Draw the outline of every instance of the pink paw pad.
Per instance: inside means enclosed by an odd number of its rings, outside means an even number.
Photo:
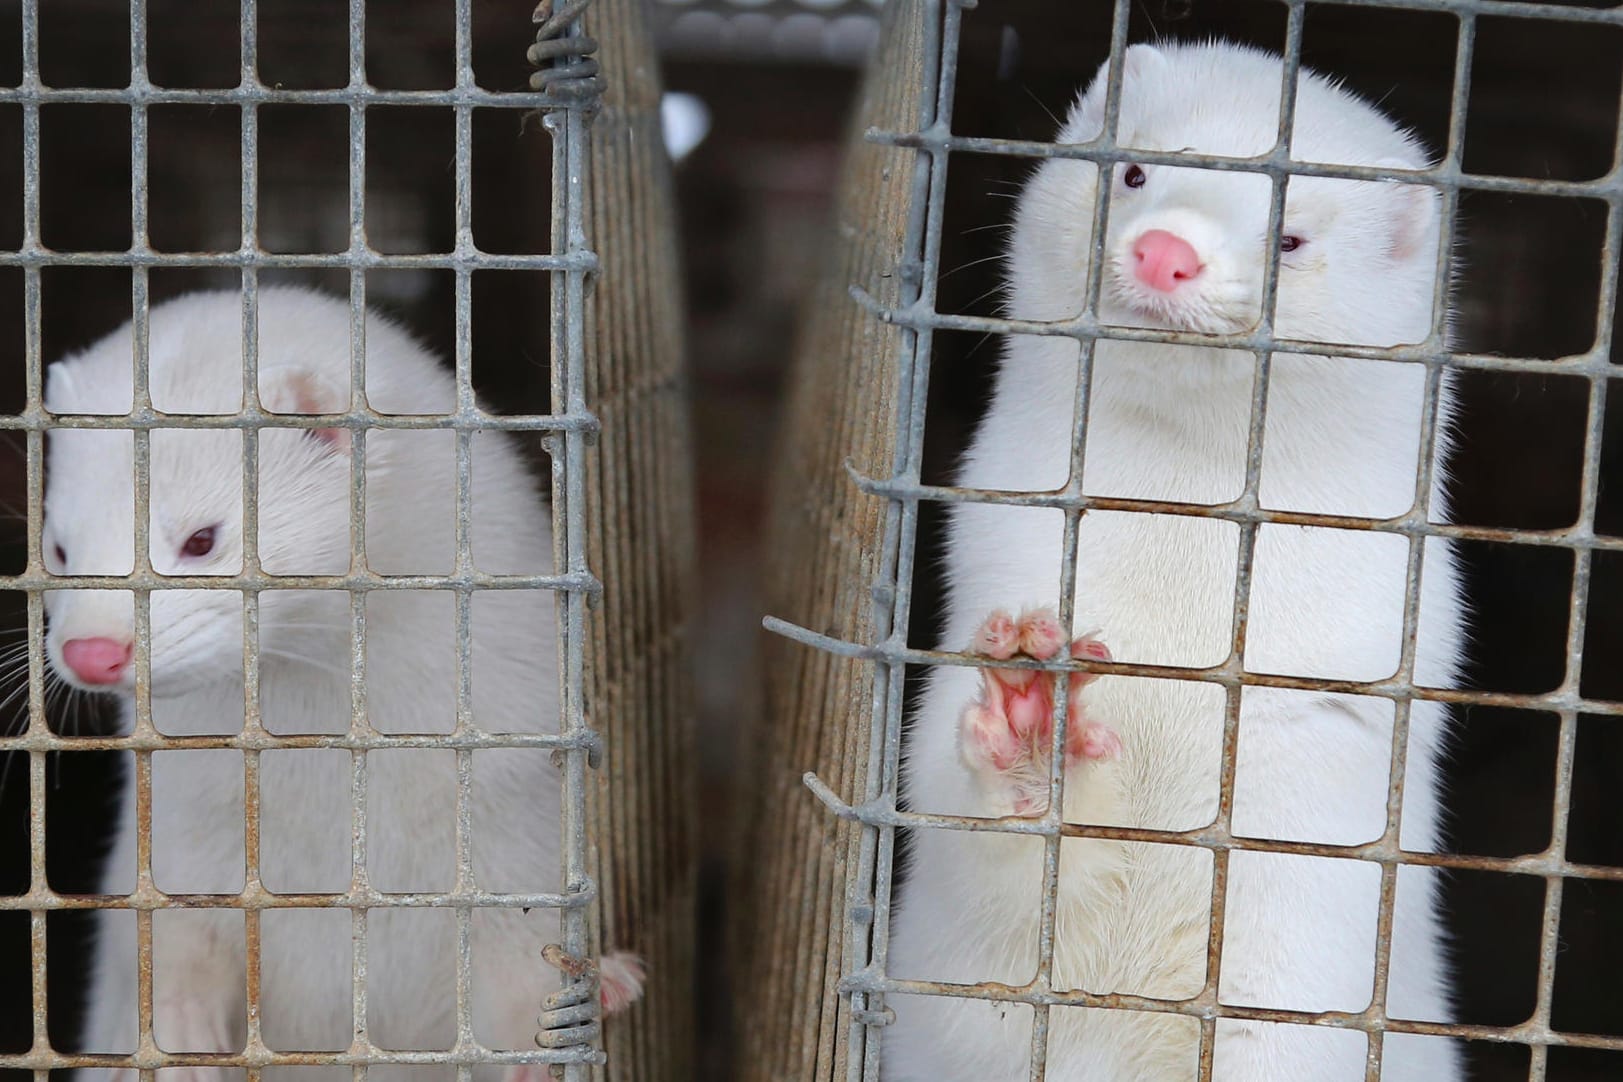
[[[999,659],[1011,657],[1019,649],[1020,631],[1015,620],[1002,610],[994,610],[977,630],[970,648],[971,652]]]
[[[1019,624],[1019,644],[1020,652],[1037,659],[1047,660],[1059,653],[1065,642],[1065,636],[1057,618],[1046,609],[1022,614]]]
[[[1068,760],[1103,760],[1116,758],[1122,752],[1122,744],[1119,735],[1107,726],[1087,722],[1067,729],[1067,748]]]
[[[981,695],[963,711],[960,728],[963,755],[972,769],[1001,775],[1014,815],[1037,815],[1046,810],[1049,759],[1058,675],[1035,670],[989,667],[981,669]],[[1000,610],[991,614],[976,633],[969,650],[1001,661],[1020,656],[1049,661],[1067,647],[1064,631],[1051,609],[1024,611],[1016,621]],[[1122,741],[1113,729],[1086,719],[1081,703],[1081,691],[1095,679],[1094,674],[1071,673],[1067,693],[1066,766],[1115,758],[1122,753]],[[1111,661],[1109,649],[1088,634],[1068,643],[1070,656],[1079,660]]]

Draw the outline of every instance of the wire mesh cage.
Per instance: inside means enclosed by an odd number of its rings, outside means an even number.
[[[677,1078],[690,1072],[691,803],[677,785],[690,749],[685,647],[693,564],[690,458],[667,168],[659,152],[658,77],[642,6],[619,0],[538,8],[470,4],[248,3],[203,11],[161,3],[39,5],[10,6],[0,126],[7,153],[4,321],[10,330],[5,426],[21,444],[9,486],[28,529],[12,543],[3,590],[27,633],[8,656],[0,888],[0,1070],[34,1075],[67,1068],[132,1077],[175,1066],[290,1077],[305,1073]],[[78,462],[63,449],[80,433],[127,439],[130,568],[94,567],[42,527]],[[51,593],[130,603],[132,650],[115,666],[123,713],[62,688],[63,652],[47,655]],[[165,643],[178,597],[241,599],[219,633],[229,665],[208,726],[186,729]],[[276,550],[275,520],[300,517],[275,479],[278,441],[328,454],[343,479],[326,562]],[[50,406],[46,364],[121,324],[100,355],[134,357],[123,404]],[[230,471],[231,514],[187,538],[183,554],[241,545],[232,567],[176,568],[165,551],[177,481]],[[176,392],[175,342],[190,311],[192,343],[217,346],[235,384],[225,405]],[[97,1046],[90,975],[126,946],[130,1046]],[[221,882],[184,881],[174,815],[201,806],[181,791],[207,774],[223,798],[187,844],[211,849]],[[637,974],[597,964],[611,950],[633,951],[661,980],[605,1031],[598,989]],[[289,658],[341,698],[286,718]],[[212,998],[202,1033],[173,1008],[178,987],[193,982]],[[210,975],[165,967],[207,935],[219,935]],[[421,360],[420,379],[405,399],[383,386],[403,354]],[[299,351],[343,358],[333,380],[305,380]],[[497,504],[524,552],[515,557],[486,525]],[[301,969],[343,972],[300,1005]],[[181,442],[205,438],[221,447],[174,470]],[[302,1008],[324,1014],[322,1037],[289,1020]],[[393,875],[377,855],[393,849],[418,871]],[[288,818],[321,825],[318,836],[285,837]],[[289,624],[289,598],[327,600]],[[402,1009],[423,1025],[405,1033],[387,1018]],[[130,841],[103,852],[122,815]],[[300,755],[331,775],[316,789]],[[409,342],[386,316],[402,318],[421,338]]]
[[[1224,1033],[1289,1024],[1306,1040],[1346,1041],[1333,1077],[1410,1077],[1415,1047],[1455,1048],[1476,1078],[1596,1079],[1615,1075],[1623,1038],[1598,957],[1615,959],[1601,925],[1615,917],[1616,852],[1586,840],[1616,812],[1601,798],[1619,693],[1614,677],[1610,558],[1618,527],[1600,480],[1618,437],[1607,430],[1617,281],[1619,69],[1609,59],[1552,92],[1563,134],[1531,150],[1536,123],[1511,101],[1530,72],[1559,69],[1557,41],[1615,40],[1615,14],[1580,6],[1452,3],[1189,5],[976,5],[951,0],[888,5],[841,186],[840,239],[796,350],[789,417],[777,458],[768,627],[789,641],[770,646],[752,858],[769,866],[754,882],[741,971],[766,987],[741,1008],[746,1077],[875,1078],[916,1002],[978,1003],[1018,1032],[1016,1062],[978,1059],[973,1026],[937,1042],[964,1077],[1141,1077],[1117,1061],[1084,1055],[1079,1022],[1129,1011],[1189,1054],[1164,1077],[1221,1078]],[[1152,515],[1230,524],[1234,561],[1222,591],[1222,652],[1207,662],[1085,653],[1037,665],[1079,685],[1103,678],[1202,685],[1210,692],[1211,800],[1194,823],[1095,821],[1065,803],[1079,776],[1065,767],[1066,692],[1056,690],[1038,812],[997,813],[922,806],[903,779],[928,718],[928,671],[988,666],[963,638],[940,642],[919,610],[937,604],[938,523],[968,508],[1047,513],[1053,584],[1043,595],[1006,601],[1057,608],[1062,629],[1089,606],[1078,580],[1091,518]],[[1268,181],[1266,237],[1281,238],[1293,178],[1403,182],[1435,191],[1443,226],[1426,256],[1436,290],[1429,326],[1405,347],[1290,334],[1272,321],[1282,256],[1268,243],[1261,322],[1221,340],[1102,316],[1100,285],[1115,186],[1077,213],[1094,224],[1078,272],[1091,285],[1082,311],[1034,318],[963,299],[943,251],[964,255],[960,188],[1057,160],[1249,174]],[[1083,478],[1101,343],[1216,343],[1244,353],[1251,374],[1234,492],[1220,499],[1100,492]],[[1283,372],[1331,342],[1339,355],[1407,371],[1415,389],[1416,445],[1405,505],[1378,514],[1282,507],[1267,494],[1266,452]],[[1223,982],[1237,868],[1260,855],[1341,860],[1357,871],[1363,998],[1314,1009],[1243,998]],[[1259,729],[1240,704],[1262,691],[1381,702],[1379,789],[1367,834],[1333,841],[1240,823],[1235,803]],[[1308,670],[1260,661],[1259,539],[1283,529],[1353,531],[1400,547],[1388,669],[1346,677],[1331,658]],[[1081,922],[1061,868],[1084,840],[1188,854],[1203,867],[1193,985],[1172,995],[1105,975],[1085,984],[1055,963]],[[1227,157],[1145,144],[1118,130],[1129,41],[1155,38],[1238,34],[1282,54],[1269,148]],[[1062,474],[991,484],[935,479],[966,437],[939,419],[947,382],[987,340],[1072,340],[1078,381]],[[891,923],[911,906],[930,835],[1041,850],[1029,873],[1031,941],[1005,940],[1030,971],[942,975],[899,968]],[[1347,166],[1292,145],[1299,71],[1361,57],[1374,72],[1357,88],[1372,98],[1389,91],[1438,152],[1435,165]],[[1025,49],[1054,57],[1072,95],[1088,81],[1077,48],[1101,59],[1102,133],[1077,144],[986,131],[988,84]],[[1437,888],[1452,945],[1452,1008],[1397,1006],[1393,928],[1405,895]],[[1427,671],[1427,592],[1448,574],[1453,552],[1472,614],[1465,670]],[[1539,235],[1543,209],[1588,207],[1582,243]],[[1444,777],[1432,773],[1426,742],[1447,711],[1454,730]],[[1559,567],[1522,580],[1537,602],[1508,602],[1504,581],[1547,554]],[[1443,837],[1423,838],[1439,786],[1456,805]],[[1541,481],[1517,487],[1495,463],[1522,452]],[[961,947],[966,924],[935,909],[934,937]],[[1538,302],[1543,257],[1562,262],[1549,302]],[[1466,252],[1452,330],[1448,313],[1455,247]],[[1012,874],[991,859],[957,869],[964,879]],[[883,1077],[937,1077],[917,1065],[892,1061]],[[1558,415],[1562,451],[1533,450]],[[791,791],[802,770],[820,808]],[[1462,1070],[1449,1050],[1427,1074]],[[979,249],[995,260],[1008,241],[994,236]],[[1406,73],[1430,98],[1393,88]],[[1453,473],[1451,509],[1444,514],[1443,473]],[[1507,655],[1539,656],[1537,674]],[[1557,483],[1559,510],[1537,488]]]

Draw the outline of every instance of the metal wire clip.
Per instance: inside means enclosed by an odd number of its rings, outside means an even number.
[[[542,960],[562,971],[570,978],[565,987],[544,997],[535,1042],[540,1048],[552,1050],[589,1045],[597,1039],[601,1030],[598,968],[592,960],[573,955],[557,944],[549,944],[542,948]],[[554,1064],[554,1077],[562,1077],[562,1064]]]
[[[569,33],[592,0],[540,0],[531,18],[538,25],[535,43],[527,50],[527,60],[541,69],[531,74],[529,82],[532,88],[574,101],[585,101],[601,95],[603,85],[598,75],[600,69],[597,61],[590,56],[598,48],[596,40],[583,33]]]

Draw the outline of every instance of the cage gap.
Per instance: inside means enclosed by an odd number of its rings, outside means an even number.
[[[1567,857],[1573,863],[1613,868],[1623,867],[1623,840],[1614,825],[1623,819],[1623,795],[1619,794],[1616,782],[1623,764],[1623,730],[1616,715],[1580,714],[1578,724],[1577,745]],[[1606,906],[1606,926],[1613,922],[1623,923],[1623,898],[1614,893],[1596,897],[1596,907]]]
[[[97,18],[88,18],[68,4],[38,3],[37,12],[39,76],[44,85],[62,87],[123,88],[130,84],[130,10],[124,3],[101,3]]]
[[[84,349],[133,318],[129,268],[113,266],[43,266],[39,271],[41,353],[45,356],[61,357]],[[128,394],[112,394],[97,412],[107,414],[126,413],[134,401]],[[47,434],[45,441],[48,451],[51,437]]]
[[[369,952],[369,971],[366,979],[369,1040],[377,1048],[395,1051],[441,1051],[451,1049],[456,1039],[454,1024],[455,981],[454,952],[455,931],[454,911],[449,907],[396,905],[373,908],[368,913],[366,932]],[[388,1020],[392,1014],[397,1019],[415,997],[426,994],[436,1006],[434,1024],[411,1032]],[[401,959],[415,955],[417,965],[427,970],[425,979],[414,977],[414,970],[401,964]]]
[[[1564,679],[1566,638],[1573,578],[1573,551],[1561,547],[1467,540],[1454,546],[1461,564],[1464,596],[1470,600],[1471,634],[1462,671],[1464,686],[1477,690],[1539,696],[1554,691]]]
[[[1540,922],[1544,898],[1544,882],[1537,877],[1453,868],[1442,879],[1442,904],[1453,916],[1450,922],[1457,1017],[1462,1023],[1498,1026],[1517,1026],[1531,1017],[1536,1001]]]
[[[1585,421],[1590,391],[1587,379],[1541,372],[1462,370],[1454,376],[1458,405],[1455,418],[1456,444],[1447,460],[1450,523],[1520,530],[1557,530],[1572,527],[1577,522]]]
[[[0,86],[12,87],[20,85],[22,77],[23,46],[22,37],[22,12],[19,4],[16,15],[0,19]]]
[[[1590,181],[1610,171],[1616,143],[1618,94],[1623,81],[1623,61],[1618,60],[1623,30],[1603,23],[1536,19],[1494,18],[1491,13],[1477,20],[1475,49],[1480,76],[1474,81],[1469,104],[1464,166],[1467,172],[1543,180]],[[1538,86],[1535,97],[1517,92],[1516,87]],[[1562,103],[1559,109],[1540,108],[1553,100]]]
[[[23,240],[23,178],[21,169],[0,169],[0,250],[15,251],[21,248]],[[21,162],[24,150],[22,108],[14,103],[0,103],[0,161]],[[21,306],[21,278],[17,277],[16,289],[7,289],[6,304]],[[6,322],[21,330],[20,306]]]
[[[1510,858],[1543,852],[1551,842],[1552,808],[1557,747],[1557,717],[1547,712],[1475,704],[1454,708],[1451,741],[1453,751],[1446,765],[1445,787],[1450,814],[1445,836],[1449,852],[1468,855]]]
[[[366,110],[366,240],[371,249],[386,254],[445,253],[455,248],[453,201],[454,176],[449,164],[453,156],[453,114],[447,109],[416,106],[372,106]]]
[[[128,200],[116,194],[103,198],[100,192],[129,193],[131,181],[131,116],[129,107],[118,104],[55,103],[40,105],[40,240],[45,246],[60,251],[125,251],[132,245]]]
[[[1553,359],[1584,353],[1595,345],[1602,244],[1606,223],[1605,205],[1597,200],[1519,192],[1463,191],[1461,196],[1462,240],[1457,258],[1456,301],[1457,335],[1461,349],[1533,359]]]
[[[1619,1072],[1623,1070],[1623,1054],[1610,1050],[1568,1047],[1554,1047],[1549,1052],[1549,1082],[1598,1082],[1617,1077]]]
[[[534,68],[527,63],[523,51],[511,48],[511,14],[497,5],[477,3],[472,5],[470,29],[471,35],[469,60],[475,86],[500,93],[526,87]]]
[[[1404,7],[1323,5],[1315,4],[1306,7],[1302,57],[1304,66],[1333,75],[1355,93],[1395,117],[1437,154],[1446,146],[1449,128],[1449,105],[1456,64],[1458,40],[1456,15],[1445,11]]]
[[[989,316],[1001,316],[1005,299],[1002,284],[1012,216],[1017,195],[1036,166],[1036,160],[967,152],[954,155],[948,175],[946,213],[942,229],[937,309],[942,312]],[[995,343],[978,344],[978,337],[963,341],[967,332],[937,332],[936,340],[951,350],[940,359],[955,366],[977,357],[977,369],[992,363],[981,355]],[[971,381],[955,377],[945,381],[953,391]],[[1051,139],[1057,135],[1057,127],[1051,122],[1040,138]],[[932,406],[940,393],[932,386]]]
[[[262,0],[258,6],[258,66],[260,82],[268,86],[297,90],[345,87],[349,81],[348,46],[349,3],[345,0]]]
[[[399,324],[440,359],[448,359],[453,354],[455,337],[454,316],[455,271],[447,268],[409,267],[373,268],[366,272],[366,287],[369,310]],[[454,406],[454,398],[447,396],[433,406],[435,412],[450,412]],[[385,408],[377,403],[370,403],[372,407],[386,413],[395,412],[394,408]],[[388,395],[383,395],[382,402],[388,406]],[[370,393],[372,382],[369,376],[367,385]]]
[[[555,412],[550,395],[550,383],[555,377],[548,319],[557,286],[550,272],[531,270],[490,270],[474,272],[471,281],[471,348],[474,385],[486,410],[500,416],[527,415],[538,416]],[[541,461],[532,456],[540,449],[532,436],[517,435],[533,465]]]
[[[163,265],[150,268],[148,274],[148,291],[151,303],[155,306],[171,299],[195,292],[228,291],[240,289],[241,272],[235,267],[207,267]],[[168,389],[154,391],[154,409],[180,413],[219,414],[235,414],[241,407],[241,395],[224,392],[217,403],[201,409],[194,400],[186,406]]]
[[[1059,124],[1081,88],[1080,81],[1107,58],[1111,32],[1111,5],[1067,5],[1057,8],[1040,0],[1019,1],[965,10],[954,100],[954,131],[958,134],[1052,142]],[[1285,43],[1286,6],[1264,0],[1243,0],[1220,6],[1158,2],[1132,5],[1129,15],[1128,41],[1199,40],[1219,36],[1279,52]]]
[[[5,528],[0,534],[8,544],[18,546],[20,559],[26,560],[26,433],[14,430],[0,437],[0,458],[11,467],[0,471],[0,497],[6,508]],[[24,268],[0,265],[0,328],[10,328],[0,332],[0,358],[21,358],[25,349],[22,315],[24,304]],[[21,364],[10,364],[0,376],[0,415],[17,416],[27,407],[26,375]],[[0,566],[11,574],[12,558],[9,554],[0,558]]]
[[[1623,1004],[1605,992],[1623,960],[1623,937],[1620,932],[1619,914],[1623,914],[1623,882],[1570,878],[1565,881],[1560,918],[1561,937],[1566,947],[1557,959],[1551,1018],[1551,1027],[1559,1031],[1616,1037],[1623,1036]]]
[[[155,1003],[185,992],[177,977],[188,968],[183,960],[196,943],[212,941],[227,945],[227,951],[241,951],[245,940],[244,913],[240,910],[225,908],[188,909],[166,908],[152,911],[153,995]],[[196,1023],[188,1019],[154,1011],[151,1031],[155,1043],[163,1052],[239,1052],[244,1049],[245,1003],[229,1012],[226,1032],[199,1032]]]
[[[278,993],[278,984],[292,983],[297,974],[275,960],[304,951],[318,958],[346,960],[350,949],[350,915],[341,909],[303,908],[266,909],[260,913],[260,949],[262,961],[261,992],[261,1031],[265,1046],[276,1051],[344,1051],[353,1039],[353,1020],[347,1009],[323,1015],[315,1032],[307,1025],[295,1029],[292,1016],[298,1011],[281,1012],[291,993]],[[352,992],[350,973],[335,974],[335,983],[342,988],[344,1007],[348,1006]],[[282,1068],[294,1077],[318,1075],[323,1068]]]
[[[217,47],[217,43],[237,39],[240,27],[238,5],[227,3],[197,4],[182,0],[147,0],[145,7],[149,30],[146,43],[147,75],[154,85],[167,88],[224,89],[237,87],[240,75],[237,53]],[[274,2],[260,5],[261,9],[275,7]]]
[[[1596,498],[1594,529],[1597,534],[1610,538],[1623,538],[1623,487],[1612,480],[1623,475],[1623,380],[1608,380],[1605,385],[1608,423],[1599,450],[1599,473],[1600,481]],[[1592,610],[1589,618],[1593,620],[1608,614]]]
[[[1589,587],[1589,606],[1584,647],[1585,661],[1580,677],[1579,692],[1588,699],[1623,704],[1623,674],[1612,660],[1620,656],[1623,623],[1619,617],[1619,607],[1613,600],[1623,595],[1623,552],[1607,551],[1594,554]]]
[[[236,110],[194,105],[154,105],[148,109],[149,140],[148,185],[149,236],[152,247],[160,251],[235,252],[240,246],[240,119]]]
[[[273,103],[259,106],[259,244],[265,251],[291,254],[336,253],[348,249],[349,157],[349,111],[341,106]]]
[[[380,90],[445,90],[456,85],[454,47],[455,19],[450,5],[397,5],[387,18],[369,18],[366,23],[365,72],[368,84]]]
[[[483,108],[471,110],[472,196],[471,223],[473,243],[481,252],[505,254],[543,254],[551,251],[551,223],[547,206],[527,196],[551,176],[552,137],[532,115],[512,110]]]

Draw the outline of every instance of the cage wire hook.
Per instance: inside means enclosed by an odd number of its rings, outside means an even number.
[[[542,947],[542,959],[563,972],[569,980],[566,986],[543,997],[535,1043],[540,1048],[554,1050],[591,1045],[598,1037],[601,1029],[598,967],[593,960],[569,954],[561,945],[554,943]],[[563,1078],[563,1064],[551,1064],[553,1078]]]
[[[590,55],[598,49],[597,41],[583,32],[570,33],[592,0],[540,0],[532,15],[532,21],[538,24],[535,42],[527,51],[527,60],[540,69],[529,76],[531,88],[577,103],[587,103],[600,96],[603,88],[598,62]]]

